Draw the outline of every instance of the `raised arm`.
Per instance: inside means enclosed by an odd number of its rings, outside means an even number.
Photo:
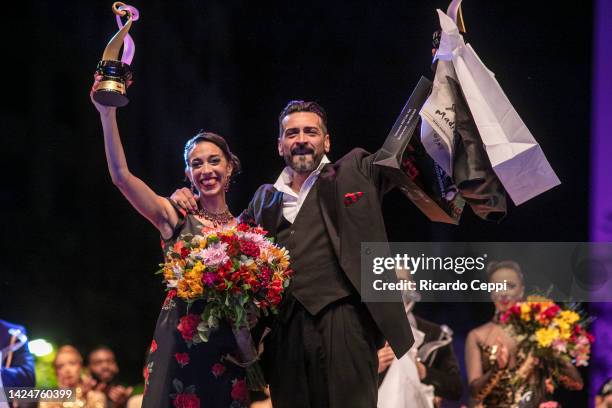
[[[164,198],[158,195],[141,180],[132,174],[129,170],[121,141],[116,118],[116,108],[103,106],[95,102],[92,97],[92,102],[100,114],[104,137],[104,141],[108,168],[113,182],[137,211],[151,222],[160,232],[163,238],[170,238],[178,221],[178,215],[169,202]],[[93,85],[90,97],[97,86],[97,80]]]

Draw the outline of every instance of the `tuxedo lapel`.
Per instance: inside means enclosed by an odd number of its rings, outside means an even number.
[[[339,261],[340,261],[340,240],[338,226],[336,191],[336,182],[335,184],[336,174],[334,165],[330,163],[324,166],[319,176],[318,185],[319,199],[319,203],[326,228],[332,242],[334,250]]]
[[[266,195],[264,198],[261,213],[262,227],[268,231],[268,235],[272,237],[276,237],[277,229],[280,223],[282,214],[283,193],[275,189],[272,191],[266,191]]]

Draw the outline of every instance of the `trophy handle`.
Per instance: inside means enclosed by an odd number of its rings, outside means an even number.
[[[121,2],[115,2],[112,7],[113,12],[116,14],[121,29],[113,36],[107,45],[102,56],[102,60],[118,60],[119,53],[122,46],[132,24],[132,22],[138,19],[138,14],[134,15],[133,9]],[[128,15],[127,21],[124,26],[121,22],[121,17]],[[131,60],[126,64],[130,64],[132,58],[128,58]],[[124,55],[127,50],[124,49]]]

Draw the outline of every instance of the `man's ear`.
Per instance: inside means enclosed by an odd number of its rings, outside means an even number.
[[[325,153],[329,153],[331,147],[330,136],[328,132],[324,137],[324,143]]]

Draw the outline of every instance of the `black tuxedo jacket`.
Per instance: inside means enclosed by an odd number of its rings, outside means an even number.
[[[381,207],[382,196],[394,186],[373,163],[376,156],[361,149],[355,149],[335,163],[324,165],[318,179],[319,203],[326,228],[333,246],[339,265],[357,292],[360,293],[361,258],[361,242],[387,242],[387,237]],[[390,344],[397,356],[401,357],[412,345],[414,341],[400,297],[397,302],[381,303],[364,303],[381,332]],[[282,216],[282,193],[269,184],[261,185],[256,192],[243,216],[260,225],[274,237]],[[364,193],[357,200],[349,205],[345,205],[345,194],[358,192]]]

